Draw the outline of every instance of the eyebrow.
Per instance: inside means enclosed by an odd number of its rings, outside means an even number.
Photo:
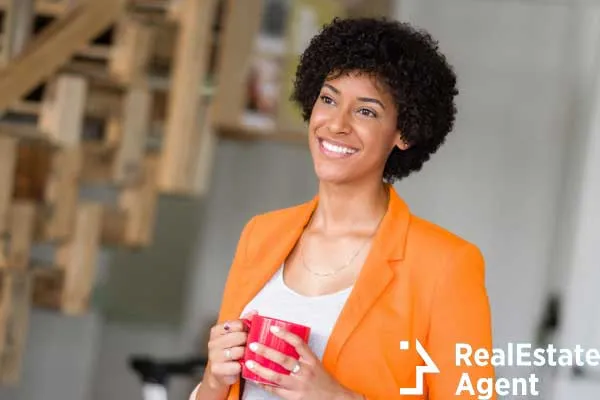
[[[373,98],[365,97],[360,97],[356,99],[360,100],[358,101],[372,103],[380,105],[384,110],[386,108],[385,107],[381,101],[377,99]],[[326,82],[323,86],[328,88],[336,94],[339,95],[341,94],[340,90],[339,90],[333,86],[327,83]]]

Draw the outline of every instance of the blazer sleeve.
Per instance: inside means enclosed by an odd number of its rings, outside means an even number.
[[[434,293],[431,314],[430,327],[426,350],[439,369],[439,373],[426,375],[427,386],[430,400],[468,399],[478,399],[481,394],[477,392],[479,379],[487,380],[486,387],[493,388],[495,372],[491,364],[481,366],[474,362],[474,356],[469,357],[471,367],[465,362],[457,363],[456,350],[458,344],[462,344],[462,349],[471,347],[473,355],[479,349],[484,349],[491,355],[492,343],[492,327],[490,307],[485,284],[484,259],[478,248],[471,244],[466,244],[456,252],[445,269]],[[489,399],[495,400],[496,396],[494,392]]]

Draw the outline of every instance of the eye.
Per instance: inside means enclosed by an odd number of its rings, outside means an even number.
[[[374,118],[378,117],[377,116],[377,114],[373,111],[367,108],[362,108],[357,111],[363,116]]]
[[[334,100],[330,97],[326,95],[321,95],[320,98],[323,103],[328,104],[334,104]]]

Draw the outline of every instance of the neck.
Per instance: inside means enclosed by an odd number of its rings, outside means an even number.
[[[320,230],[324,232],[333,234],[347,232],[351,230],[373,230],[383,217],[388,207],[388,189],[382,181],[375,181],[359,185],[353,184],[344,185],[321,182],[319,186],[319,201],[311,222],[311,228]]]

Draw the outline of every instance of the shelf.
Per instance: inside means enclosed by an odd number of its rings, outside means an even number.
[[[286,131],[276,131],[271,132],[248,127],[223,127],[219,128],[216,128],[219,135],[221,137],[234,140],[249,141],[267,141],[289,143],[299,145],[307,145],[307,135],[305,132],[293,131],[286,132]]]

